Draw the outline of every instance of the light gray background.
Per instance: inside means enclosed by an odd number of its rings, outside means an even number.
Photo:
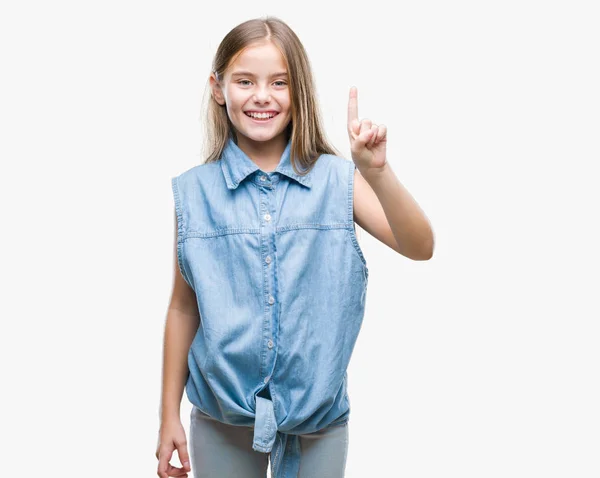
[[[403,2],[397,3],[349,2],[148,2],[120,0],[99,2],[5,2],[0,9],[0,129],[3,284],[0,341],[3,392],[1,411],[3,476],[128,477],[155,476],[164,319],[173,281],[173,204],[169,178],[200,162],[200,105],[215,48],[229,30],[244,20],[268,14],[282,18],[296,31],[309,53],[328,137],[344,154],[349,155],[346,120],[349,87],[358,86],[359,116],[388,126],[389,163],[432,222],[436,239],[435,257],[427,262],[410,261],[361,231],[359,239],[371,270],[366,315],[349,369],[351,413],[347,477],[599,477],[600,471],[598,252],[599,68],[599,17],[592,1]],[[184,398],[181,417],[188,431],[190,403]]]

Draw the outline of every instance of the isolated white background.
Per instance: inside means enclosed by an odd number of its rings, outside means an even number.
[[[351,411],[347,477],[467,478],[600,477],[600,429],[598,265],[598,174],[600,117],[599,16],[592,1],[403,2],[399,3],[347,2],[152,2],[116,1],[5,2],[0,9],[0,95],[2,240],[0,361],[2,369],[2,476],[155,477],[164,319],[173,281],[173,204],[169,178],[200,162],[202,131],[200,104],[217,44],[232,27],[250,18],[274,14],[288,23],[303,41],[312,64],[327,134],[333,143],[349,158],[346,118],[349,87],[358,86],[360,116],[388,126],[389,164],[429,217],[436,236],[435,256],[427,263],[407,260],[360,230],[359,238],[370,269],[367,311],[348,371]],[[188,431],[190,403],[184,395],[181,417]]]

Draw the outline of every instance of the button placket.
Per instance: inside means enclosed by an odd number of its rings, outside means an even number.
[[[272,368],[275,358],[276,349],[274,347],[275,343],[273,334],[275,334],[278,329],[277,307],[273,307],[276,301],[274,288],[276,283],[276,270],[274,262],[275,258],[272,254],[274,251],[275,231],[275,225],[271,213],[277,213],[273,210],[274,198],[274,186],[270,180],[270,177],[265,175],[259,175],[258,179],[261,186],[259,189],[261,199],[260,206],[262,243],[263,241],[262,258],[265,264],[264,275],[267,307],[265,311],[265,333],[263,345],[266,344],[267,350],[274,352],[265,356],[265,373],[269,373]],[[265,385],[271,378],[271,374],[262,378]]]

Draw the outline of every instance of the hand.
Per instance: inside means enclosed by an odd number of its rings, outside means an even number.
[[[352,159],[361,173],[370,170],[376,170],[383,167],[386,163],[386,153],[387,129],[385,125],[375,125],[368,119],[364,119],[359,123],[358,115],[357,88],[353,86],[350,90],[348,109],[348,130],[351,146]]]
[[[189,456],[187,450],[187,444],[185,432],[180,420],[167,421],[162,423],[159,434],[159,441],[156,452],[156,456],[159,461],[157,473],[160,478],[178,477],[183,477],[187,478],[188,474],[191,470]],[[177,449],[179,459],[183,466],[181,468],[172,466],[169,462],[175,449]]]

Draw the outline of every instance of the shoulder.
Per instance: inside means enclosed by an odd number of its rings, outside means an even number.
[[[175,176],[179,179],[194,177],[201,177],[206,176],[212,174],[216,170],[221,170],[220,160],[215,162],[199,164],[191,167],[181,172]]]
[[[345,174],[350,175],[354,168],[354,162],[343,157],[331,154],[322,154],[314,165],[322,173],[328,171],[341,177]]]
[[[350,191],[353,187],[355,166],[353,161],[341,156],[330,154],[325,154],[318,160],[320,161],[324,158],[323,167],[320,176],[327,177],[329,186],[336,185],[346,191]]]
[[[222,175],[220,161],[206,163],[196,165],[187,169],[173,177],[172,178],[172,182],[180,188],[184,188],[188,186],[196,186],[199,184],[214,182],[214,178],[216,174]]]
[[[341,156],[336,155],[332,154],[324,153],[319,156],[318,162],[320,162],[331,165],[340,165],[345,164],[351,162],[351,161]]]

